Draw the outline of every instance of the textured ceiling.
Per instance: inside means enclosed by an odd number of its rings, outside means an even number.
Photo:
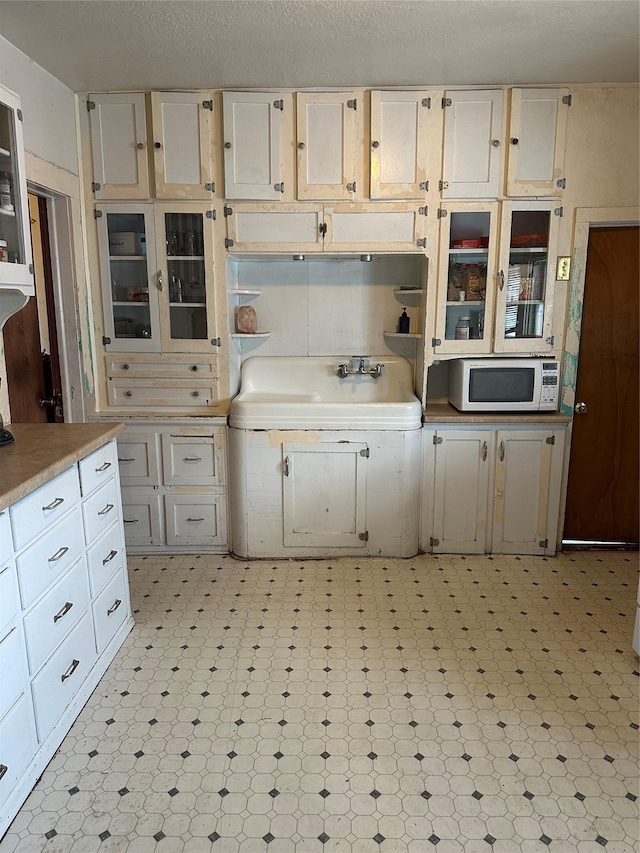
[[[389,86],[586,83],[626,83],[639,81],[639,3],[635,0],[445,0],[213,0],[135,0],[74,0],[0,0],[0,34],[76,92],[133,89],[368,87]]]

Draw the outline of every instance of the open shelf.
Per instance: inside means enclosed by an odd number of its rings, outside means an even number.
[[[253,334],[239,333],[232,333],[231,337],[242,341],[243,340],[266,339],[271,336],[271,332],[258,332]]]

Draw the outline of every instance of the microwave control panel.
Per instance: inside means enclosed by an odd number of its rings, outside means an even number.
[[[559,395],[559,364],[556,360],[542,363],[542,378],[541,397],[540,402],[544,407],[557,406]]]

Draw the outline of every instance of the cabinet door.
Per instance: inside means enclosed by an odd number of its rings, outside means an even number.
[[[281,118],[283,101],[281,93],[269,92],[223,92],[224,161],[225,179],[225,199],[280,199],[284,190],[284,184],[281,176],[280,149]]]
[[[155,92],[151,94],[155,183],[155,195],[159,198],[194,199],[210,199],[215,188],[215,179],[213,173],[213,102],[211,93]]]
[[[426,207],[421,207],[415,204],[397,203],[392,205],[376,204],[359,204],[324,206],[324,217],[327,228],[324,244],[325,251],[417,251],[421,243],[425,228]]]
[[[213,546],[226,547],[228,540],[227,529],[226,496],[222,494],[181,494],[165,494],[167,534],[167,545],[172,546]]]
[[[323,208],[319,205],[262,204],[226,206],[225,211],[227,222],[227,246],[235,251],[267,252],[282,251],[294,252],[319,251],[322,247]]]
[[[568,107],[568,89],[512,89],[508,139],[507,196],[557,196],[561,194]]]
[[[486,544],[488,500],[490,431],[462,430],[443,430],[436,433],[436,450],[435,457],[433,538],[431,544],[435,553],[484,553]]]
[[[299,443],[287,442],[282,445],[284,540],[284,546],[339,547],[364,548],[366,544],[365,525],[366,493],[366,444],[359,442],[343,442]]]
[[[502,90],[473,90],[469,91],[450,91],[445,93],[443,184],[442,195],[443,199],[464,198],[495,198],[499,195],[500,181],[501,149],[504,94]]]
[[[440,208],[440,237],[436,321],[434,348],[437,353],[486,354],[491,353],[496,279],[499,207],[497,203],[478,202],[474,203],[445,203]]]
[[[130,486],[148,486],[159,485],[160,479],[158,433],[128,432],[117,439],[118,459],[121,485]]]
[[[141,93],[89,95],[91,138],[95,198],[99,200],[118,199],[127,200],[144,199],[150,196],[145,105],[145,95]]]
[[[159,352],[161,348],[158,294],[164,285],[162,274],[157,268],[152,204],[122,206],[100,205],[96,206],[101,273],[105,346],[107,350],[136,352],[147,351]]]
[[[162,544],[162,518],[160,506],[160,497],[157,491],[150,491],[135,487],[122,489],[122,514],[126,547],[141,548],[148,546],[158,546]]]
[[[427,188],[427,146],[430,141],[428,132],[431,104],[431,97],[428,92],[371,91],[370,181],[370,199],[391,199],[424,198]]]
[[[502,212],[494,348],[495,352],[549,352],[555,347],[552,334],[555,281],[555,266],[559,228],[559,213],[550,202],[532,202],[504,202]]]
[[[161,435],[164,478],[165,485],[209,486],[220,486],[225,484],[225,438],[224,429],[212,435],[178,435],[166,433]]]
[[[156,221],[156,238],[158,249],[158,274],[163,285],[159,294],[162,350],[169,352],[212,352],[212,348],[218,346],[215,310],[214,283],[214,242],[215,212],[199,205],[167,203],[155,205]]]
[[[362,195],[362,169],[356,153],[357,142],[362,143],[362,95],[359,102],[354,92],[330,93],[297,93],[297,131],[298,199],[352,199]]]
[[[553,435],[552,431],[539,430],[498,430],[496,436],[495,482],[492,548],[493,553],[544,554],[547,546],[547,520]]]

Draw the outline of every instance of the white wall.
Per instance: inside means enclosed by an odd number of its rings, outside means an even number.
[[[76,136],[75,105],[74,93],[0,35],[0,82],[20,96],[23,115],[24,150],[75,175],[79,175]]]

